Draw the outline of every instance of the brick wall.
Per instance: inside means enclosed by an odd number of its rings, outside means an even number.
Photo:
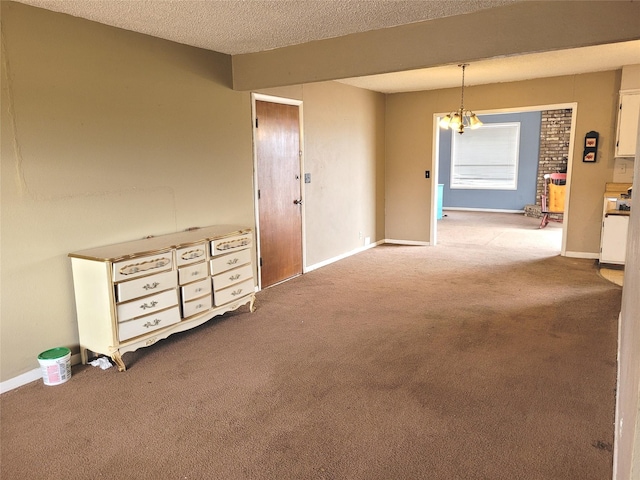
[[[572,109],[561,109],[557,110],[542,111],[539,160],[536,197],[536,204],[541,206],[541,196],[543,192],[544,184],[544,174],[562,172],[566,172],[569,149]]]

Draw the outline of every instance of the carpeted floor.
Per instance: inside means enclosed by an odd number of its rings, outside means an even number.
[[[258,293],[256,313],[244,309],[125,356],[128,372],[77,365],[69,382],[49,388],[38,381],[0,396],[2,478],[149,479],[604,479],[611,478],[616,364],[617,320],[622,289],[599,276],[594,261],[559,257],[559,244],[545,244],[527,217],[496,214],[479,222],[452,215],[440,222],[440,244],[434,247],[380,246]]]

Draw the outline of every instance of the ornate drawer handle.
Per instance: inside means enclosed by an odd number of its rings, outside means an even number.
[[[128,275],[137,273],[155,268],[161,268],[169,264],[170,264],[170,260],[166,258],[159,258],[135,264],[123,266],[120,270],[121,275]]]
[[[182,254],[181,257],[183,260],[187,260],[194,259],[200,257],[204,255],[204,251],[200,249],[196,250],[194,250],[188,251]]]
[[[204,305],[202,304],[198,304],[196,307],[196,309],[200,309],[203,308]]]
[[[237,263],[238,263],[239,259],[237,258],[235,258],[230,260],[226,263],[229,265],[233,265]]]
[[[151,284],[147,284],[142,287],[146,290],[149,290],[157,288],[160,284],[161,283],[155,282]]]
[[[201,272],[197,271],[193,271],[191,274],[192,276],[196,276],[200,275]]]
[[[148,339],[145,343],[146,347],[147,346],[151,345],[157,342],[157,338],[155,336],[154,338]]]
[[[239,288],[241,289],[236,290],[232,292],[231,293],[232,296],[236,296],[241,294],[243,290],[243,289]]]
[[[231,281],[234,281],[239,279],[241,276],[240,274],[236,274],[229,277],[230,282]]]
[[[160,324],[162,320],[158,319],[154,319],[154,321],[152,322],[148,322],[143,325],[146,328],[148,328],[156,326]]]
[[[222,251],[230,249],[237,248],[245,246],[249,244],[249,238],[241,238],[219,243],[215,249]]]
[[[144,310],[148,308],[152,308],[156,306],[158,303],[157,301],[153,301],[149,303],[151,304],[146,304],[146,303],[141,305],[140,308],[142,308]]]
[[[199,288],[195,289],[195,292],[200,292],[204,289],[202,288]]]

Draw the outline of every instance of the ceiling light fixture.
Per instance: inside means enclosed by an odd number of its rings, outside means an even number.
[[[464,86],[465,88],[464,80],[465,68],[470,64],[459,64],[458,66],[462,68],[461,104],[459,110],[448,114],[440,120],[439,124],[441,128],[449,128],[456,131],[461,134],[464,132],[465,127],[472,129],[479,128],[483,124],[477,116],[472,111],[464,109]]]

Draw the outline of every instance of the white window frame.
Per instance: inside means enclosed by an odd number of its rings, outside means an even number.
[[[462,135],[453,133],[451,142],[451,156],[450,189],[485,190],[517,190],[518,186],[519,151],[520,129],[520,122],[505,122],[503,123],[495,123],[485,124],[476,130],[466,129]],[[511,130],[510,134],[514,140],[509,146],[512,151],[506,152],[502,152],[505,162],[512,162],[514,170],[513,174],[514,178],[513,183],[508,185],[496,183],[483,185],[473,184],[466,184],[455,178],[456,174],[456,162],[457,154],[461,154],[464,147],[461,142],[465,142],[468,144],[469,139],[472,139],[489,134],[499,128],[506,130]],[[486,151],[483,156],[488,157],[490,154]],[[485,145],[486,149],[493,148],[489,145]],[[480,155],[483,155],[482,150],[480,150]],[[474,148],[478,148],[477,144]]]

